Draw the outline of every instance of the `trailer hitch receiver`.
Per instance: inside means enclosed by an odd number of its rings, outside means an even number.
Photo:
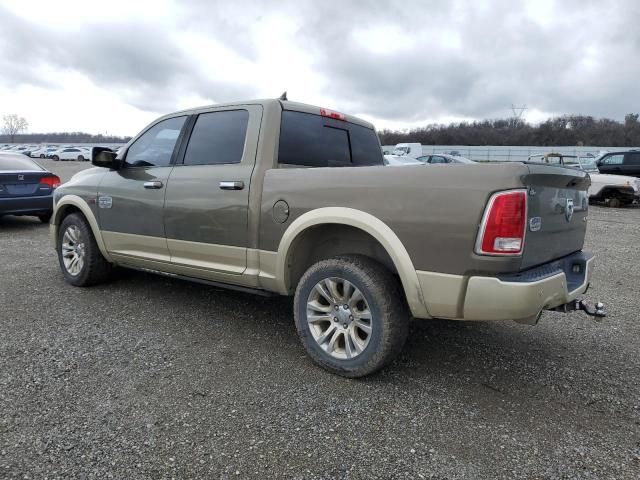
[[[604,304],[601,302],[597,302],[594,306],[585,300],[576,300],[560,306],[553,309],[554,311],[567,312],[578,310],[584,311],[588,315],[593,317],[597,320],[606,317],[606,312]]]

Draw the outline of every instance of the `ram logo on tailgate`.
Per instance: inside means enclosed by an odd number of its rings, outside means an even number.
[[[574,212],[574,203],[573,199],[566,199],[565,216],[567,222],[570,222]]]

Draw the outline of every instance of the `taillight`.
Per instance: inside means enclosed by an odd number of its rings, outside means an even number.
[[[320,111],[321,116],[344,121],[346,120],[346,116],[342,113],[323,108],[321,108]]]
[[[58,176],[52,175],[50,176],[42,177],[39,183],[48,185],[50,188],[54,189],[60,186],[61,182],[60,178]]]
[[[485,210],[476,245],[476,253],[483,255],[519,255],[523,252],[527,212],[527,195],[526,190],[512,190],[494,194],[490,199]]]

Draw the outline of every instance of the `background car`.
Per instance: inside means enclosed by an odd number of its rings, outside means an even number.
[[[422,163],[413,158],[403,155],[383,155],[383,160],[385,165],[390,166],[399,166],[418,165],[422,165]]]
[[[471,160],[461,156],[456,156],[448,154],[434,154],[428,155],[421,156],[416,159],[421,162],[427,164],[443,164],[458,163],[465,164],[476,163]]]
[[[640,177],[640,151],[634,150],[622,152],[613,152],[605,154],[597,159],[596,164],[600,172],[604,174],[623,175],[638,177]]]
[[[60,178],[42,167],[32,160],[18,153],[0,152],[0,215],[26,215],[37,216],[44,224],[49,222],[53,209],[53,192],[61,183]]]
[[[81,161],[90,160],[90,152],[88,149],[81,147],[64,147],[59,149],[52,152],[51,157],[54,161],[63,160],[74,160]]]

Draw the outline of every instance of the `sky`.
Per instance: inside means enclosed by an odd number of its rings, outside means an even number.
[[[276,98],[286,89],[289,99],[359,115],[381,128],[404,129],[435,123],[512,116],[511,105],[527,105],[523,118],[534,123],[552,116],[574,113],[622,120],[625,114],[640,110],[640,2],[636,0],[433,1],[423,0],[322,0],[234,1],[198,0],[101,0],[0,0],[0,115],[16,113],[29,120],[29,132],[78,131],[117,135],[134,135],[156,117],[183,108],[255,98]]]

